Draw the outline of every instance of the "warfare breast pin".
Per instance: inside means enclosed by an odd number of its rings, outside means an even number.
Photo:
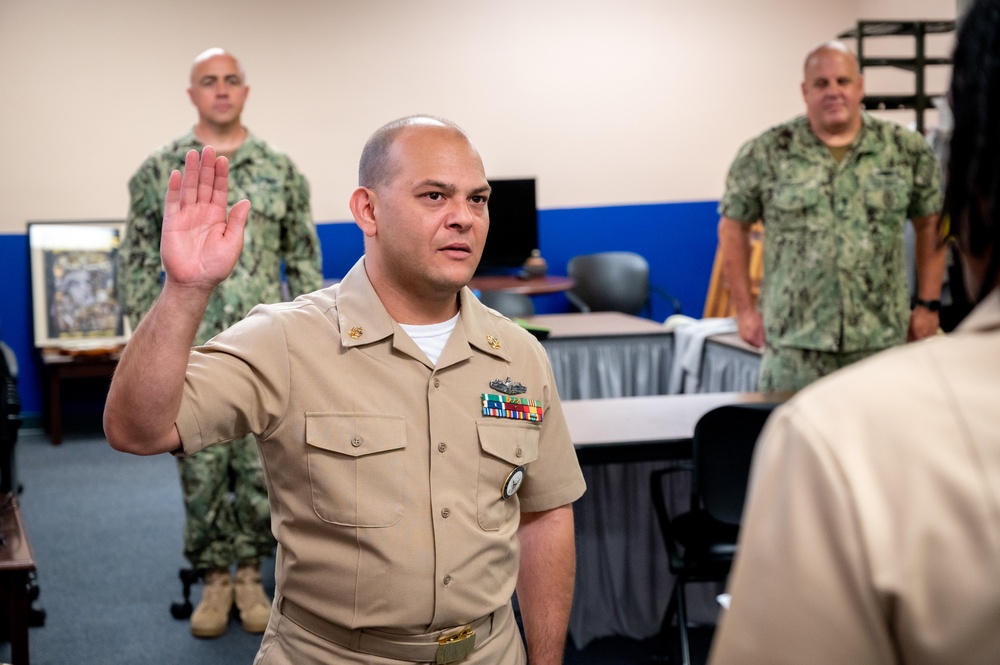
[[[521,394],[526,392],[526,387],[519,382],[512,382],[509,376],[505,380],[495,379],[489,383],[490,387],[501,393],[509,395]]]

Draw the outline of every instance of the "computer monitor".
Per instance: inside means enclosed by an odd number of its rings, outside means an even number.
[[[536,182],[534,178],[515,179],[490,179],[491,192],[489,201],[490,227],[482,257],[476,273],[480,275],[513,273],[519,270],[532,251],[538,247],[537,211],[536,204]]]

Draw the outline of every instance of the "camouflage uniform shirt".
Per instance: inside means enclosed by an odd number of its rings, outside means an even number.
[[[195,340],[200,344],[240,320],[254,306],[260,303],[273,303],[281,300],[281,263],[285,265],[285,275],[291,296],[319,289],[322,285],[320,246],[310,211],[308,182],[287,156],[248,133],[246,140],[230,158],[229,207],[244,198],[251,200],[251,208],[244,236],[244,249],[231,275],[213,292]],[[174,169],[182,169],[187,152],[192,149],[201,150],[203,146],[192,131],[162,148],[145,160],[128,184],[131,200],[125,236],[119,254],[117,284],[123,311],[134,327],[149,310],[161,289],[160,239],[163,215],[163,202],[170,174]]]
[[[852,352],[884,348],[905,342],[909,318],[909,306],[903,236],[905,219],[939,213],[942,204],[939,167],[932,151],[920,135],[892,122],[862,114],[862,129],[840,164],[812,131],[805,115],[770,129],[743,145],[730,169],[719,213],[738,222],[752,223],[760,219],[764,224],[764,277],[760,302],[768,345],[834,352]]]

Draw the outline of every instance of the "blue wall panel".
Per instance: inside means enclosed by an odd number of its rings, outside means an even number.
[[[18,362],[20,395],[22,402],[22,411],[28,413],[40,413],[42,404],[38,378],[39,362],[34,352],[30,276],[28,262],[27,236],[20,234],[0,234],[0,263],[2,267],[3,283],[0,288],[0,338],[12,349]]]
[[[363,240],[363,234],[354,222],[348,223],[329,223],[317,225],[317,232],[321,244],[323,259],[323,275],[327,278],[341,278],[364,253]]]
[[[573,256],[604,251],[631,251],[641,254],[650,262],[650,282],[673,294],[681,303],[683,313],[699,318],[703,310],[717,243],[716,231],[718,219],[715,202],[679,203],[620,206],[598,208],[545,210],[539,212],[539,238],[540,248],[552,274],[566,274],[566,265]],[[672,312],[664,299],[654,297],[653,318],[662,321]]]
[[[717,213],[715,201],[546,210],[539,211],[539,245],[552,274],[565,274],[567,261],[575,255],[602,251],[627,250],[642,254],[650,262],[652,283],[667,290],[681,301],[684,313],[697,317],[701,315],[715,253]],[[43,406],[40,362],[32,341],[32,329],[27,237],[20,234],[0,234],[0,263],[2,267],[3,287],[0,303],[0,338],[12,348],[17,357],[20,371],[19,383],[23,413],[30,418],[40,414]],[[325,223],[317,227],[323,251],[323,273],[328,278],[341,278],[363,253],[363,235],[354,223]],[[538,313],[568,312],[569,306],[563,293],[535,297]],[[653,319],[662,320],[671,313],[663,299],[654,299]]]

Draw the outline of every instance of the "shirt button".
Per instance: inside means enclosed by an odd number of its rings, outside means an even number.
[[[439,378],[435,378],[433,382],[434,387],[439,387],[440,385],[440,380]]]
[[[359,436],[355,435],[351,440],[351,445],[354,447],[360,447],[362,444],[362,438]]]
[[[445,452],[447,448],[447,444],[442,442],[438,444],[438,451],[442,453],[444,453]]]
[[[515,456],[519,458],[522,457],[523,453],[521,448],[517,448],[515,452]]]
[[[450,509],[446,508],[442,509],[441,514],[444,518],[448,518],[450,515]]]
[[[450,584],[451,578],[450,576],[445,576],[443,580],[443,584],[446,585]]]

